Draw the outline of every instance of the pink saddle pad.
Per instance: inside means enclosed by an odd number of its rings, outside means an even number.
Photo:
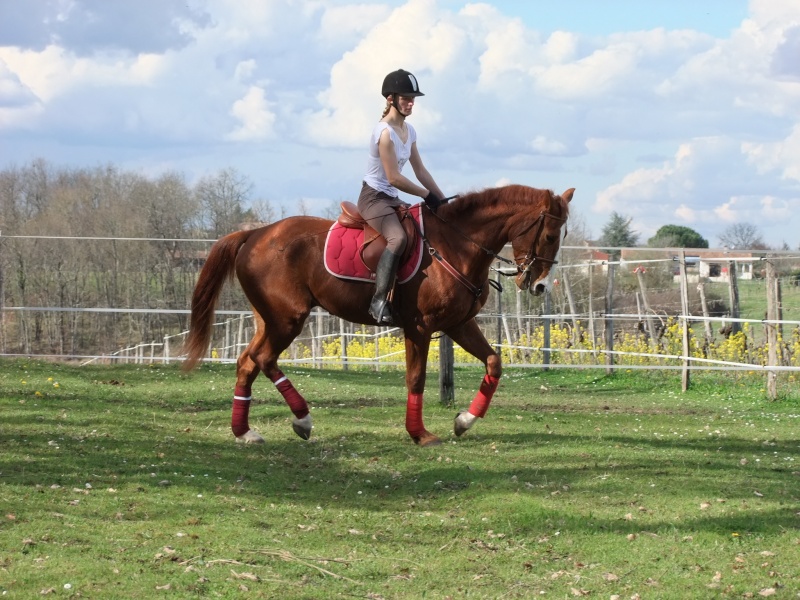
[[[333,275],[340,278],[367,282],[374,281],[375,275],[364,263],[359,253],[364,241],[364,231],[360,228],[346,228],[335,222],[328,231],[324,251],[324,262],[326,270]],[[422,261],[423,241],[421,237],[416,240],[416,244],[409,256],[410,257],[399,266],[397,278],[400,284],[406,283],[415,275]],[[421,214],[421,204],[411,206],[409,213],[417,223],[420,231],[424,234],[424,227]]]

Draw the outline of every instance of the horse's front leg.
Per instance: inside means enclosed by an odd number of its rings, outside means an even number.
[[[407,391],[406,430],[417,445],[425,446],[441,445],[441,440],[436,436],[432,434],[425,429],[422,416],[423,408],[423,399],[426,377],[427,356],[431,338],[406,335],[405,343],[406,353],[406,379]]]
[[[480,330],[475,320],[473,318],[465,324],[444,332],[451,337],[456,344],[483,362],[486,368],[486,372],[480,386],[479,390],[473,399],[468,410],[459,412],[454,423],[454,431],[457,436],[461,436],[472,427],[478,418],[483,418],[487,412],[493,396],[498,386],[502,371],[501,358],[490,345]]]

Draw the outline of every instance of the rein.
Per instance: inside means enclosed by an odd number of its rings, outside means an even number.
[[[531,268],[536,261],[546,262],[551,265],[559,263],[554,259],[550,259],[536,254],[535,250],[542,232],[546,219],[549,218],[562,223],[568,220],[543,210],[537,218],[521,232],[514,236],[514,239],[523,235],[538,224],[538,229],[530,248],[524,257],[515,256],[513,261],[501,256],[497,253],[479,244],[473,240],[457,227],[434,212],[430,211],[439,221],[447,225],[462,237],[485,253],[497,260],[516,267],[516,273],[507,273],[497,270],[495,271],[507,277],[516,276],[529,276]],[[483,293],[483,286],[478,288],[452,266],[431,244],[418,228],[418,232],[428,249],[430,255],[438,261],[451,275],[471,292],[476,299]],[[493,287],[499,288],[499,283],[492,280],[488,280]]]

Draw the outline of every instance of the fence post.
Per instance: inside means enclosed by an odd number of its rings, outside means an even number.
[[[167,365],[170,364],[170,353],[169,336],[164,336],[164,349],[163,364]]]
[[[597,362],[596,341],[595,317],[593,303],[593,275],[594,265],[592,260],[590,259],[588,274],[589,287],[588,298],[589,326],[589,334],[592,352],[596,363]]]
[[[451,338],[443,334],[439,340],[439,381],[440,401],[442,405],[448,407],[454,405],[454,353],[453,342]]]
[[[578,347],[580,342],[580,330],[579,332],[580,323],[577,318],[576,306],[568,275],[568,269],[564,268],[562,271],[562,281],[567,298],[569,307],[571,320],[573,325],[572,340],[573,346]]]
[[[502,305],[502,293],[496,290],[496,311],[497,315],[496,328],[497,341],[495,350],[499,355],[501,352],[503,324]],[[498,285],[500,276],[499,273],[500,264],[498,260],[496,264],[498,271],[495,277]]]
[[[313,362],[314,368],[321,369],[323,365],[322,358],[322,349],[323,321],[322,311],[318,308],[316,310],[316,332],[313,336],[312,341],[312,346],[316,347],[315,358]]]
[[[230,358],[230,351],[232,342],[231,335],[231,319],[229,318],[225,320],[224,331],[224,339],[222,351],[220,358],[226,359]]]
[[[768,257],[766,264],[767,317],[766,329],[768,349],[768,365],[771,367],[778,366],[779,361],[778,354],[778,327],[773,321],[778,320],[778,283],[773,261]],[[767,395],[772,400],[777,399],[777,372],[774,370],[768,370],[767,375]]]
[[[550,358],[551,330],[551,320],[549,316],[551,309],[551,295],[549,290],[545,290],[544,309],[545,314],[543,318],[543,371],[549,370]]]
[[[700,282],[697,287],[699,293],[704,321],[704,331],[707,344],[710,344],[713,340],[713,332],[711,323],[709,320],[709,315],[708,306],[705,294],[704,284]]]
[[[235,344],[235,355],[237,358],[240,353],[240,349],[244,343],[244,321],[245,315],[243,314],[239,316],[239,321],[237,333],[237,338]]]
[[[341,355],[341,359],[342,369],[347,372],[348,369],[347,346],[346,327],[345,320],[340,317],[340,337]]]
[[[684,392],[688,390],[690,383],[690,367],[689,328],[689,316],[688,285],[688,279],[686,269],[686,261],[685,250],[681,250],[679,259],[680,261],[680,286],[682,313],[682,339],[683,357],[682,380],[682,391]]]
[[[633,270],[637,277],[640,290],[645,316],[645,321],[650,341],[651,349],[656,353],[658,349],[658,340],[647,294],[647,290],[644,278],[645,268],[638,266]]]
[[[737,264],[733,261],[728,261],[729,287],[730,308],[731,316],[731,335],[740,332],[742,328],[741,323],[736,320],[740,317],[739,304],[739,296],[737,276]]]
[[[605,300],[604,320],[605,328],[605,348],[606,352],[605,361],[607,374],[612,374],[614,370],[613,366],[615,361],[613,353],[614,347],[613,301],[615,264],[609,262],[607,273],[607,284]]]
[[[376,325],[374,328],[374,347],[375,363],[374,370],[379,373],[380,369],[380,328]]]

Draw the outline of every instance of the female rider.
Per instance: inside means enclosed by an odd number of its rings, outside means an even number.
[[[417,148],[415,130],[405,119],[411,115],[416,97],[425,95],[420,91],[416,78],[410,72],[400,69],[385,76],[381,92],[387,103],[382,118],[373,130],[370,140],[367,168],[358,202],[358,208],[363,218],[386,239],[387,245],[379,261],[376,271],[376,290],[369,309],[370,314],[380,325],[394,325],[388,301],[388,295],[393,285],[399,263],[406,245],[406,235],[393,208],[404,204],[399,198],[399,191],[423,198],[430,210],[435,212],[443,202],[443,194],[423,163]],[[410,162],[420,186],[401,174],[402,169],[406,162]]]

